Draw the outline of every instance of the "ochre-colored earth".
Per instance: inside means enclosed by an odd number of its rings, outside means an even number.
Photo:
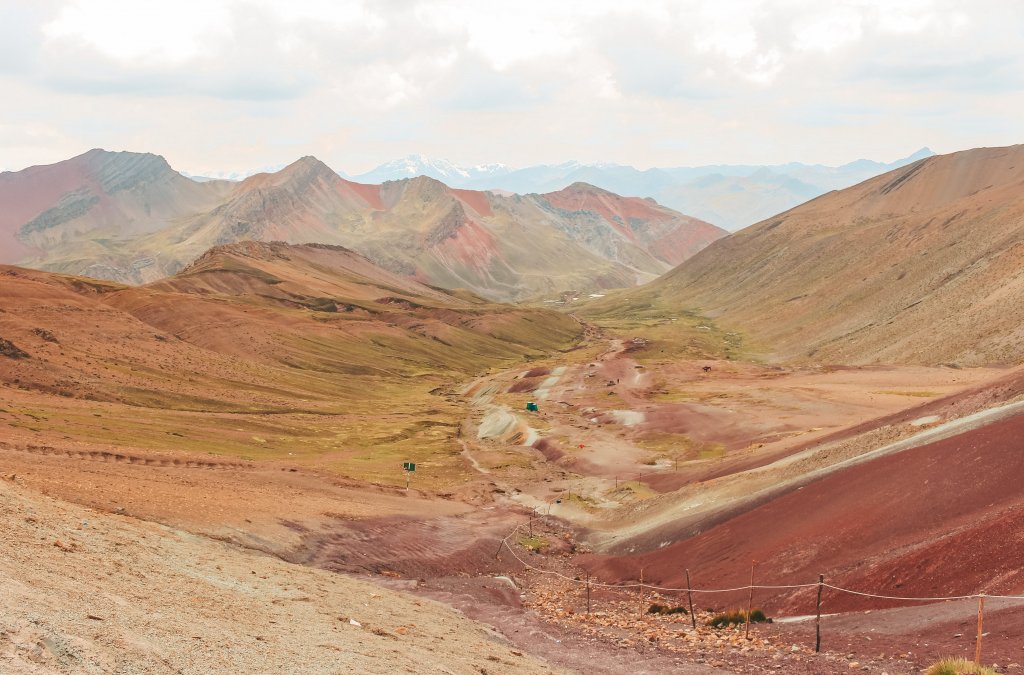
[[[920,358],[900,340],[868,359],[890,324],[848,325],[825,311],[820,325],[787,334],[790,315],[744,319],[744,300],[712,317],[689,304],[697,295],[665,295],[665,306],[622,309],[636,294],[600,299],[579,315],[489,302],[469,292],[440,290],[337,246],[245,243],[213,248],[175,276],[140,287],[7,267],[0,269],[0,523],[9,536],[0,541],[0,670],[5,672],[328,671],[540,672],[560,669],[597,672],[917,672],[941,654],[972,655],[977,595],[1024,595],[1017,559],[1023,530],[1018,439],[1024,431],[1024,376],[1013,355],[1012,311],[980,338],[939,324]],[[939,198],[914,181],[970,176],[971,156],[916,165],[858,188],[877,208],[869,230],[890,226],[902,238],[910,221],[888,216],[898,194],[904,207],[962,208],[970,193]],[[445,254],[470,263],[489,245],[479,219],[499,217],[497,200],[453,191],[461,216],[437,224]],[[1013,671],[1024,632],[1017,598],[987,598],[985,658]],[[747,603],[752,567],[757,605],[778,621],[751,630],[691,626],[688,615],[645,613],[648,603],[685,606],[688,569],[701,621]],[[574,186],[559,205],[629,219],[648,207]],[[423,182],[351,191],[350,199],[391,208],[409,190],[442,190]],[[989,286],[950,280],[915,312],[963,293],[984,308]],[[823,574],[823,654],[812,652],[818,575]],[[327,184],[309,161],[291,169],[317,191]],[[791,282],[784,273],[760,302],[775,307]],[[272,193],[283,176],[261,176],[250,183]],[[787,233],[783,224],[754,228],[768,240]],[[904,277],[924,284],[925,262]]]

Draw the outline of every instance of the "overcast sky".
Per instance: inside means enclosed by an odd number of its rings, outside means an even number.
[[[175,168],[192,172],[237,171],[284,163],[309,153],[352,175],[406,154],[419,153],[467,164],[498,162],[519,166],[571,160],[651,166],[802,161],[836,164],[863,157],[889,161],[927,145],[938,152],[1024,142],[1024,3],[1019,0],[612,0],[173,0],[0,0],[0,168],[12,169],[64,159],[94,147],[162,153]]]

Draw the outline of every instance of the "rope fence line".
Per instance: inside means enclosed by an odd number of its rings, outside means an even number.
[[[509,540],[522,529],[522,525],[517,525],[500,543],[497,556],[503,545],[512,555],[519,562],[525,567],[539,573],[556,576],[572,583],[614,589],[643,588],[663,592],[682,592],[710,594],[736,592],[750,590],[779,590],[821,587],[848,594],[879,599],[916,602],[932,602],[977,599],[983,598],[992,599],[1024,600],[1024,595],[997,595],[982,593],[953,596],[921,597],[894,596],[864,592],[845,588],[822,582],[782,585],[763,585],[749,584],[733,588],[713,589],[660,587],[652,584],[630,583],[609,584],[593,580],[585,581],[556,571],[539,568],[522,559],[509,544]]]
[[[977,622],[974,663],[981,663],[983,631],[983,616],[985,599],[1024,600],[1023,595],[991,595],[984,593],[960,595],[925,597],[897,596],[859,591],[827,583],[823,575],[819,575],[816,583],[773,585],[762,585],[754,584],[755,561],[751,567],[750,583],[739,587],[721,589],[691,588],[689,570],[685,569],[687,588],[673,588],[644,583],[643,567],[640,567],[639,583],[626,583],[610,584],[593,580],[588,570],[585,580],[553,570],[542,569],[523,559],[509,542],[524,526],[520,524],[501,540],[495,558],[499,557],[503,546],[524,567],[537,573],[554,576],[569,582],[586,586],[586,612],[589,617],[591,609],[591,587],[622,590],[638,589],[639,612],[642,618],[644,611],[646,590],[670,593],[687,593],[690,610],[690,619],[693,630],[697,630],[697,623],[693,608],[693,594],[735,593],[742,591],[749,591],[745,620],[745,638],[750,639],[750,625],[752,613],[754,590],[783,590],[817,588],[815,622],[814,653],[820,652],[822,637],[821,623],[822,593],[825,588],[838,592],[863,597],[905,602],[932,602],[959,601],[976,599],[978,603]],[[533,537],[533,521],[531,517],[529,535]]]

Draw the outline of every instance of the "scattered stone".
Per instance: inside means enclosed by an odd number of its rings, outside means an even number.
[[[0,337],[0,356],[5,356],[14,359],[19,359],[30,358],[29,354],[15,345],[10,341]]]
[[[52,343],[58,344],[59,343],[57,339],[53,333],[45,329],[39,328],[34,328],[31,332],[45,341]]]

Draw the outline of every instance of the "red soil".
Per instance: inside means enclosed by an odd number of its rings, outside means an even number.
[[[438,248],[452,256],[464,266],[481,274],[486,273],[491,260],[496,254],[498,246],[495,236],[489,229],[474,220],[467,218],[455,232],[455,236],[444,239]],[[442,254],[442,260],[447,256]]]
[[[650,220],[664,218],[666,214],[656,205],[644,199],[623,197],[591,186],[574,184],[560,191],[544,194],[544,198],[555,207],[573,211],[590,211],[596,213],[630,240],[634,240],[636,235],[629,223],[631,219]]]
[[[7,172],[0,174],[0,203],[3,207],[0,211],[0,263],[11,263],[19,261],[29,253],[28,249],[16,239],[17,230],[27,222],[55,204],[65,194],[84,186],[97,187],[94,181],[90,181],[87,154],[56,165],[30,167],[18,172]]]
[[[589,211],[597,214],[631,242],[640,242],[657,257],[673,265],[678,264],[723,235],[723,231],[711,224],[672,211],[651,200],[635,197],[625,197],[585,184],[574,184],[560,191],[541,195],[550,204],[558,208],[573,211]],[[635,221],[658,224],[652,231],[634,229]]]
[[[652,475],[649,486],[660,492],[672,491],[687,483],[705,481],[768,465],[780,459],[823,444],[845,440],[884,426],[894,426],[907,423],[919,418],[935,415],[943,419],[950,419],[1004,403],[1024,392],[1024,370],[1017,370],[996,380],[947,396],[941,397],[895,413],[843,428],[837,431],[806,442],[782,447],[774,451],[725,458],[711,466],[699,467],[670,474]]]
[[[372,208],[382,210],[385,208],[380,192],[380,185],[366,184],[357,183],[341,179],[341,184],[357,195]]]
[[[514,381],[508,389],[507,393],[521,393],[532,392],[536,390],[542,381],[541,378],[522,378]]]
[[[478,191],[450,188],[450,193],[460,201],[481,216],[488,217],[493,215],[493,211],[486,193]]]
[[[740,586],[747,583],[751,560],[758,561],[756,581],[763,584],[796,584],[814,582],[822,572],[831,584],[880,594],[917,597],[971,594],[978,592],[1012,594],[1024,591],[1024,574],[1019,568],[1019,549],[1024,540],[1024,500],[1020,492],[1020,476],[1024,474],[1024,453],[1019,452],[1018,441],[1024,431],[1024,416],[1016,416],[964,434],[851,467],[773,499],[694,536],[662,530],[634,544],[655,549],[662,541],[682,539],[661,549],[637,556],[593,556],[587,566],[603,579],[633,580],[643,565],[645,577],[659,585],[685,586],[684,567],[692,569],[696,587]],[[806,613],[813,607],[812,590],[797,592],[759,592],[759,602],[775,611]],[[831,596],[828,611],[886,607],[894,603],[849,595]],[[706,596],[709,602],[731,604],[744,600],[740,597]]]

